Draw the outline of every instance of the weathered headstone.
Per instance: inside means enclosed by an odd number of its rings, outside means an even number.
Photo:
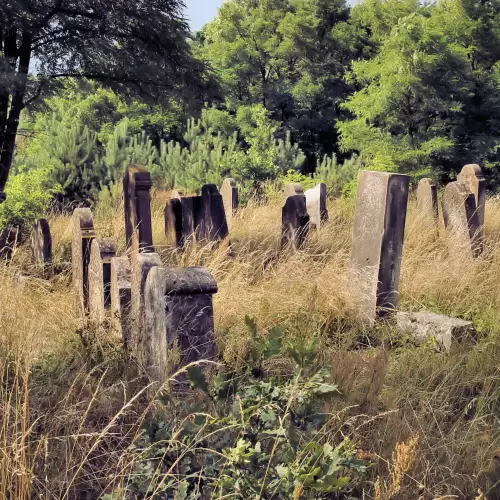
[[[116,253],[116,244],[114,240],[110,238],[96,238],[92,241],[88,274],[89,312],[90,320],[98,324],[105,322],[106,316],[106,311],[110,309],[111,305],[111,261]]]
[[[409,176],[384,172],[360,171],[358,175],[351,261],[354,287],[357,294],[356,303],[361,319],[369,324],[373,324],[378,316],[382,316],[396,309],[398,304],[398,289],[408,196]]]
[[[51,264],[52,260],[52,242],[50,228],[48,221],[45,219],[39,219],[34,224],[31,235],[31,244],[35,265],[44,267]]]
[[[179,199],[179,200],[184,196],[182,191],[181,191],[177,189],[173,189],[170,193],[170,198],[175,199]]]
[[[202,186],[201,197],[203,216],[203,222],[201,225],[200,231],[201,239],[212,241],[220,241],[225,239],[228,235],[228,229],[222,196],[220,194],[216,185],[212,184],[207,184]]]
[[[181,200],[182,227],[183,233],[183,244],[194,239],[195,229],[196,228],[194,218],[194,203],[193,201],[195,197],[182,197]],[[197,197],[201,201],[201,197]]]
[[[320,182],[318,185],[311,189],[306,190],[305,192],[307,211],[310,218],[310,226],[319,229],[324,221],[328,220],[328,212],[326,206],[326,184]]]
[[[221,188],[221,193],[223,200],[224,208],[227,220],[232,219],[238,207],[239,201],[239,197],[237,185],[235,180],[231,178],[226,178],[223,182]]]
[[[150,174],[144,166],[136,165],[129,165],[125,172],[123,181],[125,219],[125,231],[127,244],[127,248],[134,252],[154,252],[152,237],[151,209],[150,204],[151,200],[150,191],[152,184]]]
[[[181,199],[177,198],[171,198],[166,203],[164,214],[165,234],[170,244],[178,247],[182,247],[184,243],[184,239],[182,215],[182,208]]]
[[[202,360],[211,360],[215,352],[212,295],[217,292],[217,286],[214,279],[206,269],[197,267],[173,269],[167,269],[156,267],[150,271],[146,283],[145,291],[146,329],[146,357],[145,364],[151,377],[161,382],[165,380],[167,368],[174,370],[189,363]],[[178,363],[167,355],[177,348],[180,355]]]
[[[483,244],[480,233],[479,215],[476,209],[475,196],[465,185],[458,182],[452,182],[445,187],[442,198],[442,206],[444,222],[446,228],[449,234],[449,240],[452,245],[456,247],[459,251],[465,249],[476,257],[480,255],[483,249]]]
[[[91,244],[95,236],[92,214],[90,208],[78,208],[74,210],[72,218],[72,261],[73,283],[77,292],[82,311],[88,311],[88,269],[90,258]]]
[[[281,246],[292,246],[293,248],[297,248],[301,246],[307,236],[309,228],[309,216],[307,212],[306,201],[306,197],[303,195],[293,195],[287,197],[282,207],[282,226],[281,231],[282,235],[281,242]]]
[[[419,181],[417,189],[417,205],[420,216],[427,222],[432,222],[433,224],[437,224],[438,218],[437,188],[434,182],[429,178],[424,178]]]
[[[17,244],[18,240],[18,230],[14,228],[6,227],[0,233],[0,259],[5,260],[10,260],[12,256],[13,251]]]
[[[302,195],[304,194],[303,189],[300,183],[289,183],[284,186],[284,194],[285,198],[296,195]]]
[[[473,194],[475,198],[476,211],[478,215],[479,231],[478,237],[482,239],[484,238],[485,208],[486,182],[483,172],[479,165],[475,164],[468,164],[463,167],[457,178],[458,182],[466,186]]]
[[[125,256],[123,257],[112,257],[111,262],[111,319],[115,329],[123,338],[124,345],[127,345],[129,340],[129,317],[131,305],[131,268],[129,259]]]

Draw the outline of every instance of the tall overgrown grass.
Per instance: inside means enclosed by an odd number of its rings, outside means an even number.
[[[323,432],[335,438],[347,437],[374,465],[363,487],[365,498],[475,498],[478,489],[495,491],[495,452],[500,446],[500,227],[500,200],[489,199],[486,208],[486,250],[482,257],[472,261],[464,252],[450,251],[442,226],[437,230],[424,226],[412,201],[409,208],[400,285],[400,307],[404,310],[428,310],[473,320],[479,335],[475,345],[460,347],[450,354],[437,353],[432,345],[416,346],[387,323],[368,329],[357,321],[353,304],[353,285],[348,275],[353,207],[348,201],[329,202],[330,221],[318,232],[311,234],[304,248],[296,252],[279,249],[281,206],[278,201],[266,204],[253,201],[230,222],[231,247],[172,249],[163,235],[163,207],[167,196],[158,192],[153,199],[153,233],[156,247],[165,265],[204,265],[215,275],[219,291],[214,297],[216,340],[221,360],[235,370],[241,369],[248,357],[249,339],[244,320],[246,314],[254,317],[263,332],[278,324],[288,324],[287,336],[298,339],[319,338],[321,361],[330,367],[345,400],[326,409],[332,417]],[[128,361],[116,339],[102,331],[89,333],[83,319],[78,317],[69,272],[71,233],[70,217],[60,215],[51,217],[55,264],[61,272],[48,281],[38,277],[29,264],[29,249],[17,249],[12,264],[0,266],[0,498],[92,498],[128,483],[135,459],[130,451],[143,423],[154,410],[144,382],[130,376]],[[99,235],[116,237],[120,253],[125,250],[123,208],[120,202],[110,198],[95,209],[95,225]],[[82,332],[92,336],[93,342],[81,343]]]

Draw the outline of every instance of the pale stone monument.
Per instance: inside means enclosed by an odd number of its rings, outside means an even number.
[[[116,253],[116,244],[114,240],[110,238],[96,238],[92,240],[91,249],[88,275],[89,311],[90,320],[97,324],[103,323],[111,306],[111,261]]]
[[[445,226],[448,232],[449,243],[459,251],[465,250],[473,256],[476,257],[482,253],[483,248],[483,244],[480,231],[479,217],[475,202],[475,196],[465,185],[458,182],[452,182],[447,185],[444,190],[442,200],[442,208]]]
[[[285,198],[295,195],[302,195],[304,194],[303,189],[300,183],[289,183],[284,186],[284,194]]]
[[[229,220],[233,218],[238,207],[239,201],[239,195],[237,186],[235,180],[231,178],[226,178],[223,182],[221,188],[221,195],[222,195],[226,219]]]
[[[429,178],[424,178],[419,181],[417,189],[417,205],[419,213],[424,220],[429,223],[437,224],[438,220],[438,211],[437,188],[434,182]]]
[[[310,227],[313,228],[320,229],[322,223],[328,219],[328,212],[326,206],[326,183],[320,183],[313,188],[306,190],[304,194],[306,199],[307,212],[310,218]]]
[[[468,164],[463,167],[457,178],[458,182],[464,185],[474,194],[476,209],[478,216],[479,231],[478,238],[484,239],[485,208],[486,182],[483,172],[479,165],[475,164]]]
[[[91,243],[95,236],[92,214],[90,208],[78,208],[74,210],[72,218],[72,263],[73,283],[78,295],[78,299],[81,306],[81,310],[85,312],[88,310],[88,269],[90,258]]]
[[[409,176],[400,174],[371,171],[360,171],[358,175],[358,184],[356,196],[351,263],[353,274],[353,288],[356,292],[356,304],[362,320],[372,325],[377,318],[395,310],[398,305],[398,288],[401,263],[409,183]]]
[[[31,235],[31,245],[35,264],[42,267],[49,266],[52,262],[52,242],[50,228],[48,221],[45,219],[39,219],[34,224]]]
[[[309,216],[307,212],[306,201],[306,196],[298,194],[300,195],[292,195],[287,197],[282,207],[282,214],[281,243],[282,247],[286,246],[290,246],[296,249],[300,247],[306,238],[309,230]]]
[[[125,256],[123,257],[112,257],[111,262],[111,320],[115,330],[121,335],[125,346],[128,345],[129,335],[129,316],[131,305],[131,268],[129,259]]]

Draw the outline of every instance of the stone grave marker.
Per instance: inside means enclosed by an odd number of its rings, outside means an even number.
[[[92,240],[95,238],[95,234],[92,215],[90,208],[78,208],[74,210],[72,218],[72,261],[73,283],[78,295],[78,299],[83,312],[88,311],[88,270],[90,258]]]
[[[183,244],[194,239],[195,230],[194,215],[194,205],[193,201],[195,197],[182,197],[181,200],[182,230],[183,234],[182,238]]]
[[[282,207],[282,226],[281,231],[282,235],[281,242],[282,247],[287,246],[291,246],[294,248],[299,248],[307,237],[309,226],[309,216],[307,212],[306,201],[306,196],[298,194],[300,195],[292,195],[287,197]]]
[[[33,227],[31,235],[31,244],[35,265],[42,267],[49,266],[52,262],[52,242],[50,229],[48,221],[43,218],[36,221]]]
[[[90,320],[97,324],[103,323],[111,306],[111,261],[116,253],[116,242],[111,238],[94,238],[91,244],[91,248],[88,274],[89,312]]]
[[[313,188],[305,191],[307,212],[310,218],[310,227],[313,228],[320,229],[322,223],[328,219],[328,212],[326,206],[326,183],[320,183]]]
[[[203,221],[200,226],[200,235],[202,240],[215,241],[221,241],[228,237],[228,229],[222,196],[219,192],[217,186],[213,184],[207,184],[202,186],[201,194],[202,214]],[[196,213],[196,205],[195,207],[195,215]]]
[[[284,186],[284,194],[285,198],[295,195],[303,195],[304,193],[303,189],[300,183],[289,183]]]
[[[427,223],[438,224],[438,211],[437,188],[434,182],[429,178],[424,178],[419,181],[417,189],[417,207],[420,215]]]
[[[115,329],[122,337],[124,345],[127,346],[129,342],[129,316],[131,305],[131,268],[129,259],[125,256],[121,257],[112,257],[111,262],[111,319]]]
[[[356,305],[362,320],[371,325],[377,318],[395,310],[398,305],[398,289],[408,196],[409,180],[408,175],[370,171],[360,171],[358,175],[351,260],[356,298]]]
[[[448,232],[449,243],[459,251],[465,250],[473,256],[476,257],[482,253],[483,247],[480,230],[479,217],[476,207],[474,194],[465,185],[458,182],[452,182],[447,185],[444,190],[442,200],[442,207],[445,226]]]
[[[165,234],[169,243],[178,247],[182,247],[184,243],[184,239],[182,211],[182,203],[180,198],[171,198],[166,203],[164,214]]]
[[[227,221],[233,218],[238,207],[239,201],[239,195],[237,186],[235,180],[231,178],[226,178],[223,182],[221,188],[221,193],[226,217]]]
[[[475,198],[475,202],[478,218],[479,230],[478,237],[482,240],[484,237],[485,211],[486,181],[482,170],[478,164],[468,164],[463,167],[457,178],[457,182],[458,182],[466,186],[473,194]]]

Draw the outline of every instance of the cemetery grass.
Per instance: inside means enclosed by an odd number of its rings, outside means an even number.
[[[295,342],[315,337],[320,345],[317,362],[331,369],[332,380],[342,392],[342,399],[329,401],[324,411],[331,416],[321,438],[337,445],[345,436],[370,467],[354,490],[368,498],[476,498],[479,487],[494,492],[499,467],[500,429],[500,391],[498,362],[500,347],[500,200],[489,199],[486,208],[486,252],[482,258],[472,262],[464,252],[450,253],[442,237],[437,240],[434,229],[424,227],[411,202],[407,221],[399,297],[403,311],[422,309],[473,320],[479,335],[475,345],[444,355],[436,352],[433,343],[417,347],[386,323],[369,330],[357,322],[352,305],[353,290],[348,271],[353,207],[350,202],[336,201],[329,204],[330,220],[320,234],[312,234],[301,252],[279,251],[280,203],[251,203],[230,222],[231,248],[191,248],[173,251],[163,236],[163,208],[166,195],[157,192],[153,204],[153,238],[165,265],[204,265],[212,272],[220,288],[214,299],[216,339],[221,363],[235,371],[244,371],[251,342],[244,316],[254,317],[262,336],[276,325],[286,325],[285,340]],[[10,266],[0,268],[0,353],[1,359],[0,498],[74,498],[93,497],[123,486],[131,477],[133,460],[129,447],[139,438],[141,427],[160,409],[146,399],[146,385],[132,376],[118,339],[101,330],[91,330],[77,317],[70,281],[71,224],[67,216],[54,216],[50,219],[57,273],[47,282],[30,267],[27,248],[19,247]],[[96,207],[94,218],[98,235],[116,237],[120,254],[125,248],[121,202],[109,198]],[[264,369],[269,374],[287,369],[288,360],[283,356],[266,363]],[[196,391],[189,397],[202,398]]]

